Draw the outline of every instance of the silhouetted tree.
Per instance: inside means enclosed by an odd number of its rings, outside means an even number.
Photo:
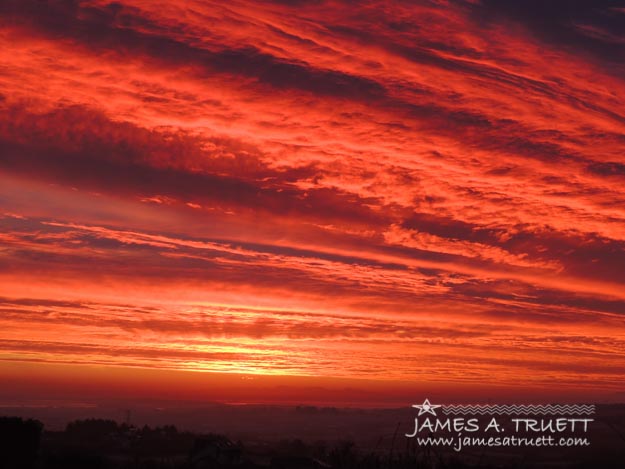
[[[94,419],[87,419],[85,420],[79,420],[68,423],[66,430],[67,436],[76,436],[84,440],[93,439],[101,439],[110,436],[110,435],[119,431],[119,426],[114,420]]]
[[[43,424],[36,420],[24,420],[18,417],[0,417],[0,469],[26,469],[34,466],[38,454]]]

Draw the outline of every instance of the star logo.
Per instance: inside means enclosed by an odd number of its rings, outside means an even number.
[[[425,413],[429,413],[433,415],[433,416],[437,416],[436,415],[435,409],[441,407],[441,405],[432,405],[429,400],[430,399],[425,399],[423,403],[424,404],[416,404],[411,407],[419,409],[419,413],[418,416],[420,416]]]

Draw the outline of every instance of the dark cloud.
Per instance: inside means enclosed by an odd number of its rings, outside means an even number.
[[[556,44],[577,54],[585,52],[609,63],[615,70],[621,70],[625,51],[624,33],[625,29],[625,15],[617,10],[625,7],[623,0],[554,0],[550,1],[532,0],[523,1],[507,0],[485,0],[471,4],[471,8],[479,21],[499,21],[503,18],[509,21],[521,23],[545,41]]]
[[[231,74],[256,80],[260,83],[283,89],[297,89],[315,94],[346,98],[369,99],[382,96],[385,92],[383,87],[375,81],[333,70],[316,69],[301,61],[291,62],[271,56],[251,46],[235,49],[211,50],[196,47],[167,36],[146,33],[115,25],[115,17],[123,7],[118,4],[111,4],[107,9],[84,8],[79,2],[58,0],[43,2],[32,0],[20,1],[10,0],[0,5],[0,11],[5,21],[29,23],[39,31],[58,37],[69,38],[77,42],[77,46],[86,48],[93,53],[103,53],[112,51],[116,54],[128,57],[139,57],[151,61],[161,61],[169,66],[196,66],[206,77],[216,73]]]
[[[206,162],[204,171],[191,170],[184,167],[184,162],[193,159],[212,158],[212,155],[203,155],[196,141],[185,142],[184,138],[150,132],[128,123],[117,123],[106,120],[99,113],[81,109],[70,108],[43,115],[30,114],[19,111],[8,111],[17,118],[3,121],[0,131],[0,162],[5,170],[34,177],[41,177],[67,186],[139,197],[166,196],[182,202],[216,203],[224,209],[257,210],[286,215],[295,213],[314,218],[316,214],[325,217],[340,219],[350,219],[363,223],[380,220],[380,216],[366,206],[373,201],[333,189],[325,188],[301,190],[288,183],[292,178],[314,173],[314,168],[295,168],[285,171],[270,171],[252,159],[238,163],[229,158],[230,168],[223,167],[219,160]],[[238,171],[239,166],[252,173],[245,179],[245,171]],[[85,130],[84,122],[89,122],[92,130]],[[227,168],[230,175],[221,175]]]
[[[593,173],[602,176],[625,176],[625,164],[617,162],[595,162],[588,165],[588,170]]]

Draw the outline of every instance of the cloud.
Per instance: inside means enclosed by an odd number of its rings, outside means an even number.
[[[362,2],[356,9],[351,2],[144,1],[8,1],[0,3],[0,34],[4,40],[0,89],[0,257],[4,359],[207,370],[411,380],[516,382],[521,375],[533,383],[579,383],[591,375],[597,387],[613,388],[622,369],[625,215],[622,185],[625,124],[622,70],[624,16],[616,3],[552,2]],[[419,368],[426,358],[437,366]]]

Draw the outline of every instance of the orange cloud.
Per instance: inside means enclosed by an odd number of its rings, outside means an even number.
[[[529,386],[574,386],[590,379],[601,393],[622,389],[625,298],[625,234],[623,76],[617,12],[599,7],[562,20],[563,5],[546,9],[542,23],[535,20],[532,1],[523,7],[507,2],[400,3],[370,2],[356,9],[346,2],[232,2],[90,1],[75,3],[10,0],[0,6],[3,72],[0,78],[0,266],[1,324],[0,359],[9,362],[122,366],[156,369],[361,379],[383,382],[488,383],[510,385],[521,379]]]

